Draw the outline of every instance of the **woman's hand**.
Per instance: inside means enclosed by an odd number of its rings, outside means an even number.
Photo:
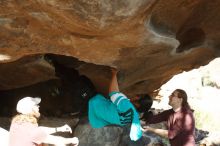
[[[144,126],[144,127],[140,129],[144,132],[150,131],[151,127],[147,126]]]
[[[71,142],[74,146],[78,146],[79,142],[79,139],[77,137],[73,137],[72,140],[72,142]]]
[[[117,74],[118,72],[119,71],[115,68],[111,68],[112,75],[113,74]]]
[[[68,132],[72,133],[72,130],[70,126],[66,124],[65,125],[57,128],[57,132]]]

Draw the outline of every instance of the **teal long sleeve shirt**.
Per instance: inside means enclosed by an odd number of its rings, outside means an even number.
[[[128,98],[123,94],[119,92],[113,92],[109,94],[110,97],[114,97],[114,100],[112,102],[110,99],[106,99],[103,95],[99,94],[90,99],[89,104],[89,114],[88,112],[89,117],[89,121],[92,127],[95,128],[100,128],[109,125],[116,125],[123,126],[127,124],[131,124],[130,136],[131,140],[135,141],[141,138],[142,134],[139,116],[135,108]]]

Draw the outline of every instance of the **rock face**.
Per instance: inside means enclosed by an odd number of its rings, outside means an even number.
[[[40,82],[55,78],[54,72],[54,68],[47,62],[43,58],[45,54],[54,54],[64,65],[74,67],[80,74],[84,74],[93,80],[96,85],[102,92],[106,91],[105,87],[108,83],[109,72],[108,67],[116,67],[120,72],[119,81],[122,91],[130,95],[141,93],[151,93],[174,75],[183,71],[192,69],[208,63],[211,60],[220,56],[219,52],[220,28],[220,0],[214,0],[210,1],[206,0],[132,0],[118,1],[100,0],[70,0],[62,1],[58,0],[10,1],[0,0],[0,90],[7,90],[31,85]]]

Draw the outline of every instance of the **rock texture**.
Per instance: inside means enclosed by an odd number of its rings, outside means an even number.
[[[121,1],[99,0],[36,0],[30,1],[20,0],[12,1],[0,0],[0,90],[12,89],[22,87],[55,78],[54,72],[54,68],[43,59],[45,54],[54,54],[63,61],[65,65],[71,66],[81,73],[86,75],[92,79],[98,88],[104,91],[108,81],[109,71],[107,67],[116,67],[120,72],[120,86],[123,91],[131,95],[139,93],[151,93],[174,75],[183,71],[192,69],[206,64],[211,60],[220,56],[219,49],[220,31],[220,13],[219,15],[220,4],[220,0],[165,0],[129,0]],[[66,62],[65,58],[72,58]]]

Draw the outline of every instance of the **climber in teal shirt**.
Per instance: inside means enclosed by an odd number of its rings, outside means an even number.
[[[119,91],[118,83],[117,78],[117,71],[114,69],[112,69],[112,76],[109,88],[109,95],[110,99],[106,98],[102,95],[97,93],[95,87],[89,78],[83,75],[74,74],[77,78],[74,77],[70,79],[66,77],[75,72],[75,69],[73,72],[72,68],[67,68],[55,60],[51,58],[53,56],[48,55],[44,58],[52,64],[55,68],[56,75],[62,80],[70,82],[73,86],[75,90],[74,96],[77,100],[80,106],[78,112],[82,116],[88,113],[89,120],[90,123],[93,128],[101,128],[108,125],[116,125],[120,126],[131,125],[130,130],[130,136],[131,140],[136,141],[140,139],[142,135],[138,112],[136,110],[133,105],[127,97]],[[88,112],[87,111],[88,108]]]
[[[142,136],[141,126],[140,124],[139,115],[136,110],[132,103],[130,101],[123,93],[119,92],[119,90],[117,78],[117,71],[113,69],[112,70],[112,77],[111,82],[109,88],[109,93],[110,99],[105,98],[102,94],[97,94],[90,99],[89,102],[89,109],[88,113],[90,125],[94,128],[100,128],[109,125],[115,125],[124,126],[128,124],[132,125],[131,126],[130,131],[130,139],[134,141],[135,141],[139,140]]]

